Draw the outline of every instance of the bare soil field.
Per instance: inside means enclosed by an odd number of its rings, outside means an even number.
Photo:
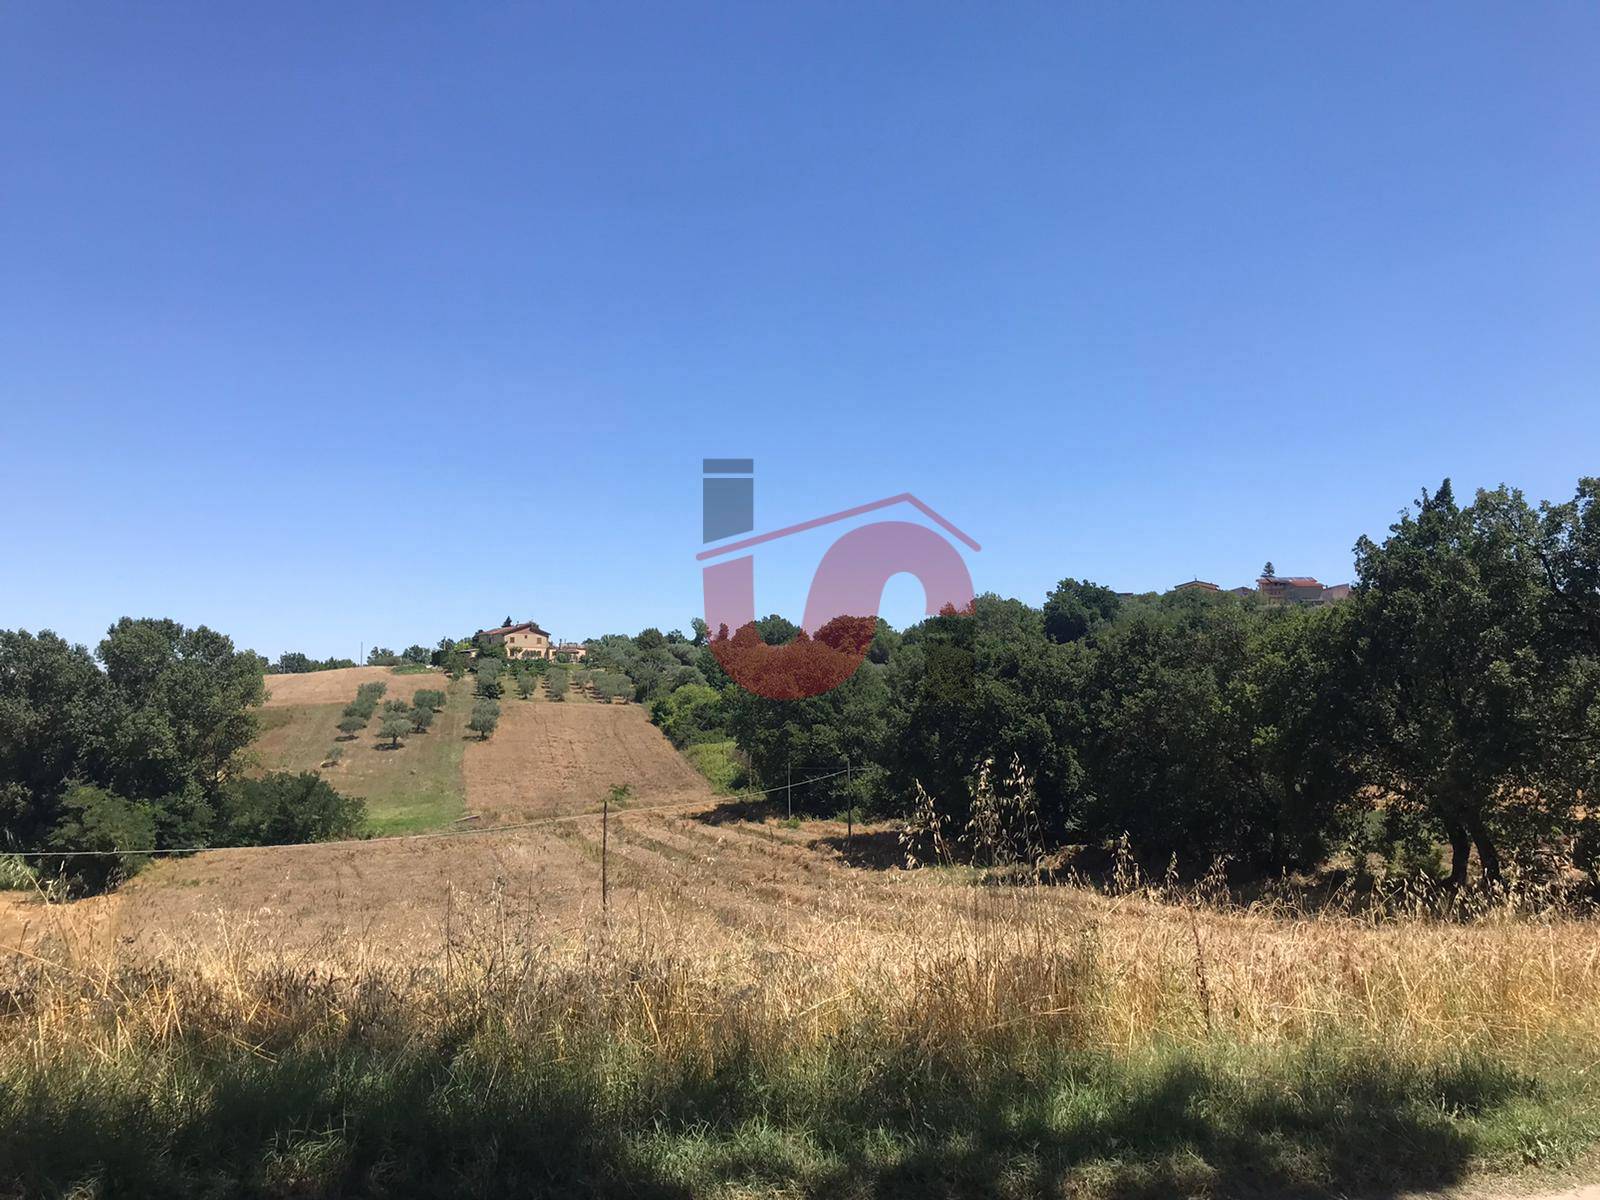
[[[494,824],[596,809],[613,784],[629,784],[636,805],[651,805],[712,796],[710,785],[670,744],[637,705],[604,705],[571,701],[522,700],[513,696],[501,700],[501,725],[489,741],[468,743],[464,766],[467,810]]]
[[[342,705],[351,701],[361,683],[386,682],[392,695],[409,694],[412,689],[441,686],[445,677],[442,671],[396,674],[390,667],[362,666],[350,668],[292,674],[268,674],[265,678],[268,695],[265,707],[269,708],[286,706],[337,703]]]

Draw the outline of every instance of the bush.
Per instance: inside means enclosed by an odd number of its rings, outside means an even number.
[[[149,805],[131,801],[99,787],[78,784],[67,791],[60,804],[60,817],[49,839],[51,847],[62,850],[103,852],[95,857],[47,858],[40,863],[40,874],[61,878],[70,892],[78,894],[103,890],[131,877],[148,862],[149,855],[141,852],[155,847],[157,825]]]
[[[344,751],[344,747],[335,745],[329,749],[325,757],[322,765],[329,768],[337,766],[342,759]]]
[[[479,700],[474,706],[468,727],[479,734],[481,740],[486,740],[494,731],[497,726],[500,715],[500,706],[492,700]]]
[[[432,709],[424,706],[412,709],[408,715],[413,731],[417,733],[425,733],[433,722],[435,714]]]
[[[561,701],[568,689],[569,679],[569,674],[566,670],[558,668],[550,670],[546,676],[546,685],[552,700]]]
[[[359,685],[357,692],[357,700],[370,700],[375,703],[386,694],[387,684],[381,681],[374,681]]]
[[[353,739],[366,727],[368,718],[354,715],[347,715],[339,721],[338,727],[345,740]]]
[[[530,698],[535,686],[535,681],[533,675],[526,673],[521,673],[517,679],[517,687],[520,697],[525,700]]]
[[[339,793],[315,772],[276,772],[259,779],[238,781],[226,794],[219,829],[221,840],[230,845],[266,845],[320,841],[356,836],[366,820],[365,802]]]
[[[415,692],[413,698],[413,706],[417,708],[425,708],[435,711],[441,710],[445,704],[445,694],[442,690],[426,689],[420,689]]]
[[[401,738],[412,731],[412,721],[400,713],[392,713],[384,719],[379,730],[379,737],[389,739],[390,748],[397,748]]]
[[[9,890],[33,891],[37,885],[37,874],[28,859],[15,855],[0,855],[0,891]]]
[[[408,704],[404,701],[396,698],[385,701],[383,707],[384,713],[407,713],[412,706]]]

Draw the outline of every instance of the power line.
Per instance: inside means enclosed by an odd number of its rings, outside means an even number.
[[[261,851],[313,847],[364,847],[415,841],[434,840],[510,832],[603,815],[603,809],[557,815],[504,825],[386,837],[255,845],[221,846],[197,846],[176,848],[57,851],[44,850],[0,851],[0,857],[70,858],[139,855],[150,857],[182,855],[210,851]],[[618,811],[620,816],[705,805],[705,797]],[[732,800],[747,800],[785,790],[786,784],[724,798]],[[846,774],[843,769],[800,781],[802,786]]]

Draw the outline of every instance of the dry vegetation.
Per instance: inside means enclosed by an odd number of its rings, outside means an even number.
[[[1265,907],[1227,909],[1196,893],[1130,887],[1115,896],[1080,887],[1014,886],[970,868],[906,869],[894,827],[782,822],[713,796],[633,707],[509,701],[494,739],[463,743],[467,795],[519,830],[214,853],[161,862],[118,892],[68,906],[16,905],[1,926],[0,1189],[27,1194],[438,1194],[441,1188],[477,1194],[1136,1195],[1338,1194],[1448,1185],[1486,1171],[1568,1165],[1599,1140],[1600,942],[1594,923],[1500,905],[1438,917],[1293,916]],[[625,780],[649,784],[608,826],[609,907],[601,911],[599,790]]]
[[[893,831],[869,827],[846,852],[842,826],[737,820],[711,806],[625,813],[610,825],[611,910],[599,911],[599,820],[585,814],[514,834],[199,856],[105,900],[47,914],[8,964],[2,1025],[13,1149],[69,1180],[108,1160],[164,1192],[200,1192],[204,1169],[269,1192],[417,1194],[416,1173],[463,1172],[487,1189],[826,1194],[1228,1194],[1266,1185],[1293,1191],[1449,1184],[1477,1170],[1568,1163],[1600,1135],[1600,1100],[1589,1077],[1600,1038],[1600,943],[1593,924],[1495,909],[1470,920],[1287,918],[1265,910],[1215,911],[1192,897],[1108,896],[1073,887],[1000,887],[969,871],[886,867]],[[85,1118],[91,1108],[113,1123],[91,1143],[53,1143],[36,1114]],[[248,1132],[213,1146],[224,1118]],[[283,881],[262,904],[266,871]]]

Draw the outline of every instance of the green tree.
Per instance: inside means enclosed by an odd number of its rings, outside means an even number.
[[[360,799],[341,794],[315,771],[277,771],[257,779],[241,779],[230,786],[221,805],[221,841],[231,846],[271,846],[302,842],[329,842],[335,838],[355,837],[366,823],[366,805]]]
[[[350,740],[357,736],[367,726],[367,718],[351,715],[346,715],[339,722],[337,726],[343,736],[341,740]]]
[[[1068,578],[1060,581],[1044,603],[1044,628],[1047,636],[1059,643],[1079,641],[1116,618],[1121,606],[1121,600],[1111,589],[1085,581]]]
[[[107,790],[89,785],[79,785],[69,788],[60,802],[60,819],[49,839],[52,849],[97,853],[92,857],[44,858],[39,865],[41,875],[63,879],[73,893],[101,891],[131,877],[149,861],[148,852],[157,845],[157,822],[149,805],[130,801]]]
[[[548,694],[552,700],[559,701],[563,699],[568,689],[569,681],[569,672],[561,667],[549,671],[545,677]]]
[[[502,694],[502,686],[500,682],[501,671],[499,665],[491,661],[480,664],[477,673],[477,694],[482,697],[490,699],[498,699]]]
[[[517,675],[517,687],[520,697],[525,700],[530,698],[535,688],[536,680],[532,673],[522,672]]]
[[[381,725],[379,731],[380,738],[389,738],[390,748],[397,748],[401,738],[412,731],[412,722],[405,715],[398,713],[387,715]]]
[[[468,726],[472,730],[480,735],[480,740],[486,740],[496,729],[500,715],[500,706],[494,700],[484,699],[476,702],[472,711]]]
[[[1553,674],[1560,657],[1541,654],[1552,606],[1549,575],[1527,550],[1527,533],[1535,523],[1519,493],[1480,493],[1474,505],[1461,508],[1447,479],[1398,521],[1381,544],[1364,537],[1357,543],[1357,585],[1353,599],[1359,633],[1373,762],[1395,805],[1429,815],[1451,842],[1451,883],[1465,883],[1474,846],[1486,880],[1502,877],[1502,846],[1508,839],[1522,843],[1569,815],[1569,798],[1545,767],[1560,719],[1548,701],[1564,682]]]
[[[434,710],[430,707],[423,706],[412,709],[408,715],[413,731],[417,733],[425,733],[434,721]]]
[[[445,704],[445,695],[443,691],[435,689],[418,689],[414,694],[412,703],[415,708],[426,708],[436,711],[441,710]]]
[[[401,657],[407,662],[419,665],[429,665],[431,658],[431,650],[419,644],[413,644],[404,650]]]
[[[367,819],[364,801],[343,795],[314,772],[274,772],[260,778],[239,780],[228,789],[221,807],[221,840],[228,845],[277,845],[332,840],[358,836]]]
[[[725,737],[729,714],[719,693],[708,686],[696,684],[677,689],[651,706],[651,719],[674,745],[680,747]],[[610,690],[610,675],[605,689]]]

